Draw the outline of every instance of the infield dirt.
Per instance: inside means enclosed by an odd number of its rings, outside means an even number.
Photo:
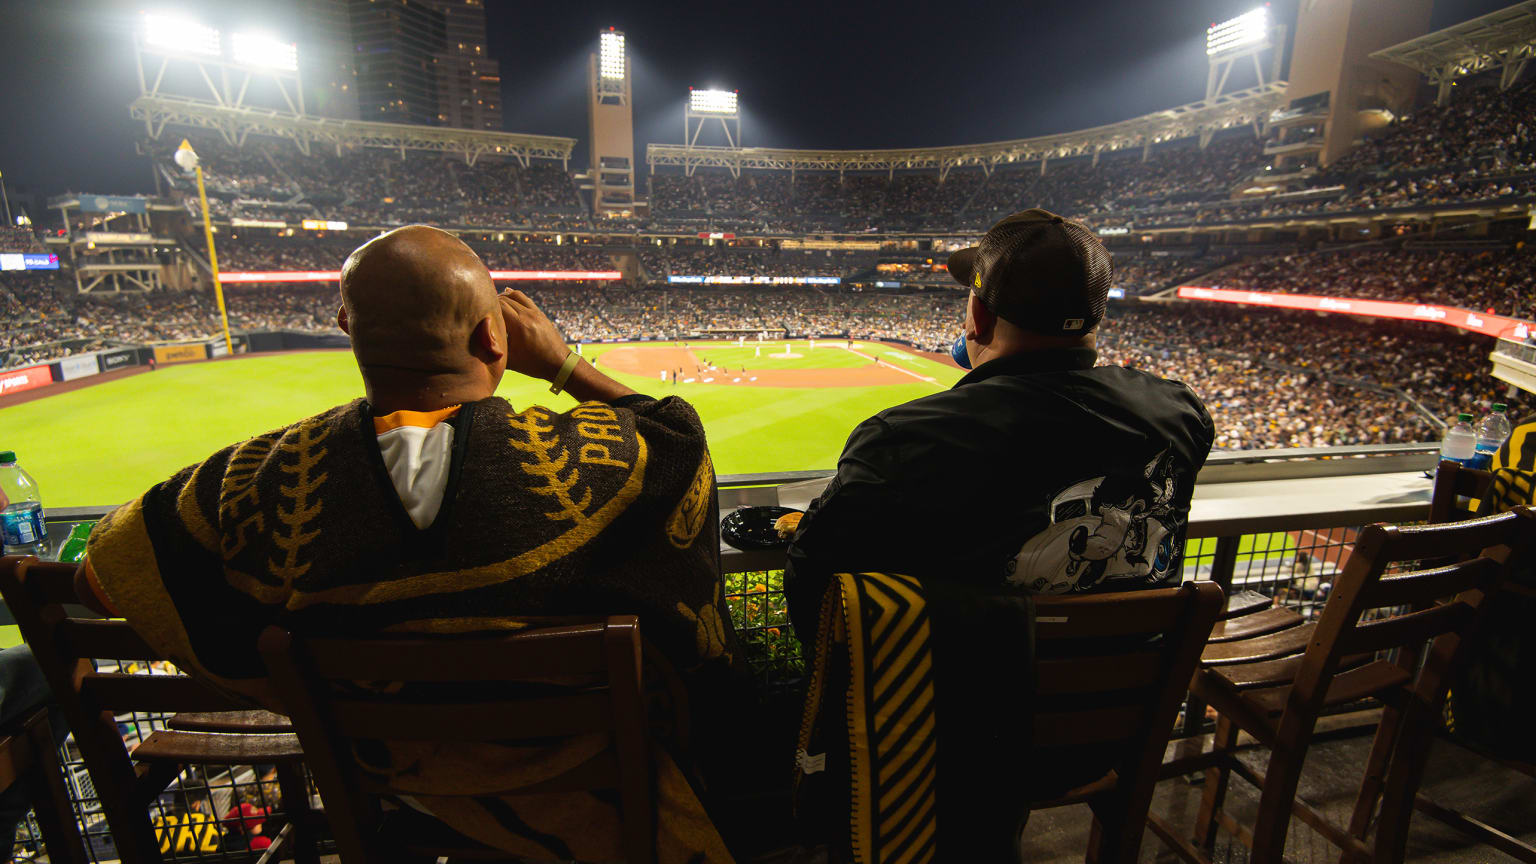
[[[610,370],[652,378],[681,369],[684,380],[691,378],[702,382],[706,377],[715,379],[709,383],[762,387],[822,388],[837,387],[859,387],[910,384],[916,375],[875,361],[863,366],[840,368],[772,369],[755,370],[750,367],[718,368],[709,367],[690,349],[674,347],[657,347],[641,346],[614,348],[601,355],[600,365]]]

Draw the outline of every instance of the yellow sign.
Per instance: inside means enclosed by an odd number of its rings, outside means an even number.
[[[163,855],[173,852],[218,852],[221,847],[221,833],[215,821],[205,813],[191,812],[179,817],[171,813],[154,819],[154,827],[160,851]]]
[[[171,363],[207,359],[207,349],[203,343],[191,344],[163,345],[154,347],[154,359],[160,363]]]

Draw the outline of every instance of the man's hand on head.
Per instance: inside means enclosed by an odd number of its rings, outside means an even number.
[[[557,328],[537,306],[521,290],[507,289],[497,296],[507,331],[507,370],[547,381],[555,377],[570,350]]]

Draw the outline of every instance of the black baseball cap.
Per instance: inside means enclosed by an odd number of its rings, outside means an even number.
[[[1113,278],[1111,255],[1095,234],[1083,224],[1037,208],[1009,215],[987,231],[978,245],[956,251],[949,256],[946,267],[959,284],[969,287],[992,312],[1018,326],[1041,333],[1073,335],[1089,332],[1103,319]]]

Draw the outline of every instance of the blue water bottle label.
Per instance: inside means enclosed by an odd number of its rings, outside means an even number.
[[[0,514],[0,533],[3,533],[3,545],[8,546],[21,546],[36,543],[44,536],[43,512],[41,506],[35,506],[25,509],[13,510]]]

